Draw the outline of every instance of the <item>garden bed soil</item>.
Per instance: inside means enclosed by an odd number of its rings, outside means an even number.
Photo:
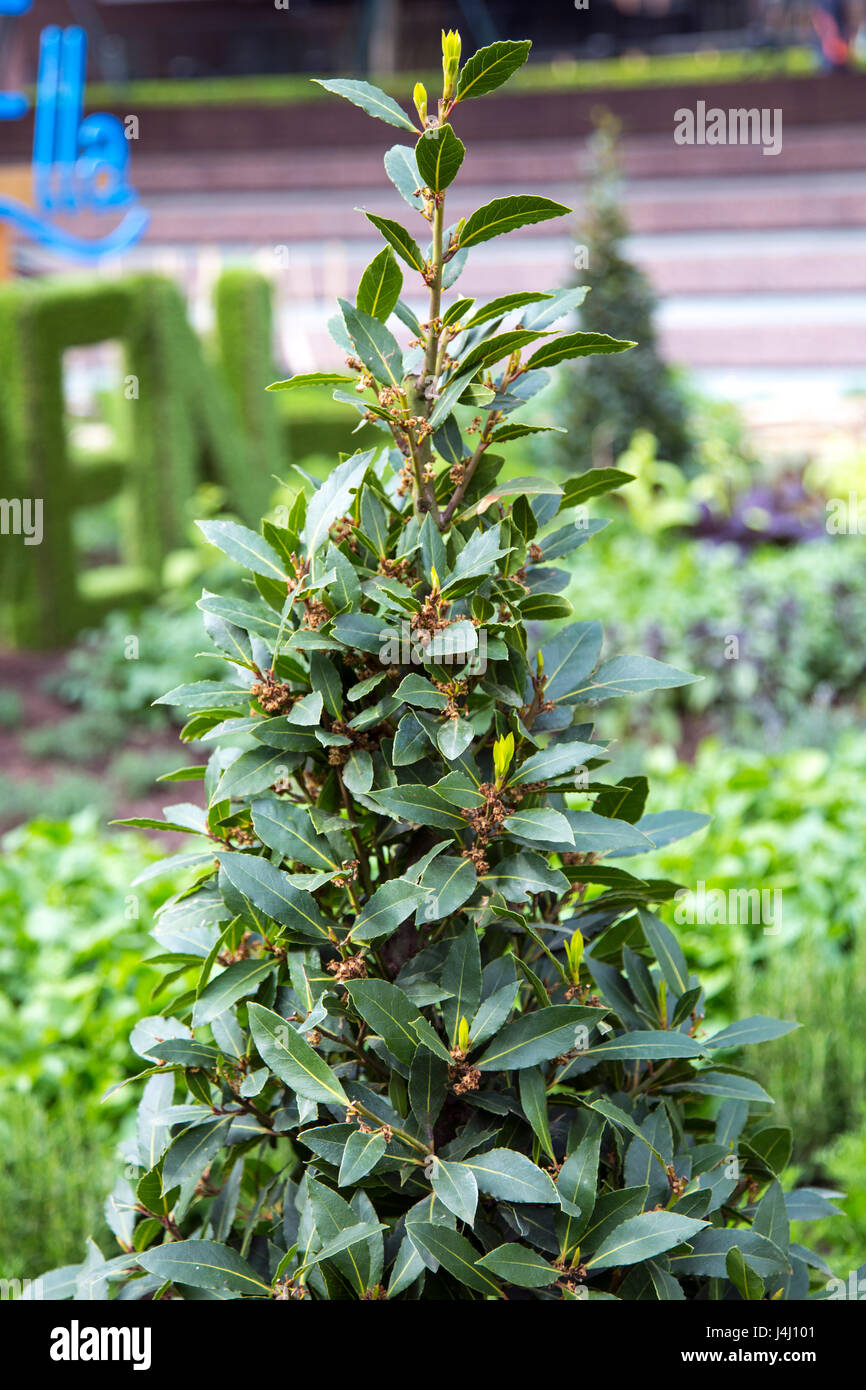
[[[45,787],[45,814],[50,814],[51,786],[59,772],[82,774],[83,795],[87,779],[104,778],[106,773],[106,756],[87,761],[65,761],[63,757],[63,724],[79,711],[45,688],[49,681],[63,672],[68,652],[4,651],[0,652],[0,693],[12,693],[20,698],[23,719],[17,727],[0,726],[0,773],[6,781]],[[122,750],[143,753],[177,752],[177,765],[194,761],[173,728],[138,730],[130,718],[128,735]],[[161,818],[163,804],[173,799],[170,789],[154,786],[153,790],[138,796],[124,795],[119,787],[108,819],[136,817]],[[58,751],[55,759],[36,758],[28,753],[22,742],[22,733],[45,727],[58,730]],[[199,783],[183,783],[184,801],[200,801]],[[0,804],[0,831],[9,830],[17,821],[19,816],[6,814]],[[164,832],[154,832],[162,846],[169,848]],[[176,835],[172,849],[182,844],[185,837]]]

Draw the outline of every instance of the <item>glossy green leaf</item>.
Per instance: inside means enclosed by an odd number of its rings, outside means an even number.
[[[604,750],[600,745],[581,742],[564,742],[551,745],[547,748],[526,758],[508,779],[508,786],[520,786],[528,782],[550,781],[585,765],[589,759],[604,755]]]
[[[472,214],[466,221],[460,237],[460,247],[468,248],[518,228],[565,215],[572,210],[567,207],[541,195],[514,195],[507,197],[495,199]]]
[[[350,937],[357,942],[369,943],[391,934],[416,908],[425,896],[424,889],[399,878],[387,881],[376,890],[361,911],[351,930]]]
[[[347,1140],[339,1170],[338,1183],[340,1187],[353,1186],[373,1168],[386,1151],[386,1140],[381,1131],[366,1133],[356,1129]]]
[[[431,1185],[437,1197],[457,1218],[470,1224],[474,1221],[478,1198],[478,1186],[473,1171],[465,1164],[448,1162],[437,1157],[432,1162]]]
[[[735,1022],[706,1040],[705,1047],[713,1050],[742,1047],[752,1044],[775,1039],[785,1035],[800,1026],[797,1022],[779,1020],[760,1015],[756,1015]]]
[[[341,867],[326,837],[316,833],[307,810],[290,802],[274,799],[255,800],[252,804],[253,828],[263,843],[288,859],[323,872],[333,872]]]
[[[441,724],[437,732],[437,744],[442,755],[449,763],[454,761],[471,745],[474,735],[474,731],[471,724],[466,720],[459,717],[452,719],[445,719]]]
[[[498,1296],[499,1288],[494,1279],[478,1266],[479,1254],[467,1239],[446,1226],[414,1221],[407,1225],[407,1233],[412,1244],[432,1258],[461,1283],[486,1296]]]
[[[529,291],[510,293],[497,297],[475,311],[463,324],[464,330],[468,330],[520,308],[543,301],[550,301],[553,297],[549,294]],[[527,327],[536,327],[536,325],[523,325]]]
[[[310,655],[310,676],[314,690],[321,695],[325,710],[335,718],[341,718],[343,710],[342,684],[336,667],[331,659],[322,651],[313,651]]]
[[[336,1075],[324,1060],[290,1024],[273,1011],[254,1003],[248,1006],[250,1026],[255,1044],[263,1061],[276,1076],[299,1095],[311,1100],[348,1105],[349,1101]]]
[[[600,653],[602,638],[601,624],[595,620],[573,624],[556,635],[543,649],[543,672],[546,678],[545,697],[556,702],[570,702],[577,699],[588,675],[595,667]]]
[[[221,550],[230,558],[253,572],[285,583],[288,577],[281,558],[267,541],[261,536],[247,528],[231,521],[215,520],[197,522],[198,526],[207,541]]]
[[[738,1246],[733,1246],[727,1253],[725,1260],[726,1271],[729,1278],[744,1300],[750,1301],[761,1300],[764,1293],[764,1283],[751,1267]]]
[[[505,858],[480,877],[480,882],[488,892],[500,892],[508,902],[519,903],[527,900],[529,895],[547,892],[562,894],[568,890],[568,881],[561,872],[550,867],[540,855],[527,850]]]
[[[665,1089],[672,1093],[687,1092],[698,1095],[707,1095],[768,1104],[772,1104],[773,1100],[759,1084],[750,1078],[738,1074],[707,1070],[700,1072],[687,1082],[672,1083]]]
[[[396,221],[366,212],[366,216],[397,254],[414,270],[420,273],[424,270],[424,259],[418,244],[406,229]]]
[[[701,678],[646,656],[619,656],[604,664],[588,679],[584,682],[576,693],[576,698],[597,701],[623,695],[648,692],[653,690],[674,688],[694,683]]]
[[[534,1068],[525,1068],[519,1072],[519,1091],[521,1107],[544,1151],[553,1163],[555,1158],[550,1131],[547,1103],[546,1085],[542,1072]]]
[[[418,191],[422,186],[422,180],[417,165],[414,148],[407,146],[395,145],[384,155],[384,167],[389,178],[405,201],[416,211],[423,209],[423,198]]]
[[[378,88],[364,81],[343,79],[311,79],[326,90],[344,98],[362,109],[368,114],[394,126],[415,132],[415,126],[396,101]]]
[[[238,1000],[256,992],[263,980],[273,973],[278,963],[272,956],[264,959],[241,961],[230,965],[218,976],[210,981],[196,1000],[193,1015],[193,1023],[196,1027],[210,1023]]]
[[[517,41],[506,40],[495,42],[479,50],[468,59],[460,73],[456,98],[461,101],[482,96],[496,89],[508,80],[527,60],[531,46],[531,40]]]
[[[540,348],[528,359],[527,366],[529,370],[552,367],[564,361],[590,355],[620,353],[637,345],[632,340],[618,340],[602,333],[576,332],[550,341]]]
[[[616,489],[633,480],[634,476],[621,470],[610,468],[593,468],[575,477],[567,480],[564,485],[562,500],[559,508],[560,512],[584,503],[590,498]]]
[[[491,1271],[505,1282],[521,1287],[544,1287],[553,1284],[560,1276],[560,1272],[534,1250],[517,1242],[511,1241],[492,1250],[478,1261],[480,1266]]]
[[[352,456],[336,466],[314,494],[308,505],[302,541],[308,552],[312,553],[320,546],[327,542],[329,529],[349,508],[353,494],[359,487],[374,455],[370,451]]]
[[[659,1030],[645,1030],[624,1033],[588,1049],[586,1055],[600,1059],[633,1061],[638,1060],[656,1060],[672,1058],[696,1058],[703,1054],[703,1044],[679,1032]]]
[[[347,981],[347,989],[355,1007],[374,1032],[381,1036],[390,1050],[399,1061],[410,1064],[418,1047],[418,1037],[412,1027],[414,1020],[421,1017],[419,1011],[402,990],[393,984],[379,979],[365,979]]]
[[[481,1154],[475,1154],[464,1160],[464,1166],[470,1170],[474,1176],[480,1192],[486,1193],[500,1200],[520,1203],[559,1204],[556,1189],[549,1175],[524,1155],[512,1149],[496,1148]]]
[[[418,924],[435,922],[456,912],[471,896],[475,890],[477,882],[475,868],[469,859],[442,855],[436,858],[423,873],[420,886],[425,894],[418,907],[416,920]]]
[[[461,358],[459,369],[461,373],[474,373],[504,359],[525,346],[537,340],[539,335],[529,330],[511,330],[484,340]]]
[[[336,386],[343,384],[351,384],[355,379],[350,376],[333,372],[312,372],[314,373],[297,374],[291,378],[275,382],[264,388],[269,391],[285,391],[306,388],[319,385]]]
[[[519,810],[506,817],[502,823],[505,830],[524,839],[563,842],[566,847],[573,847],[575,843],[574,836],[568,821],[564,815],[551,809],[543,808],[529,808]]]
[[[226,1142],[227,1134],[237,1114],[218,1116],[188,1128],[175,1138],[168,1148],[163,1159],[162,1178],[163,1191],[168,1192],[191,1177],[198,1178],[206,1166]]]
[[[350,793],[363,795],[371,789],[374,774],[372,759],[369,753],[362,749],[354,748],[350,754],[347,762],[342,769],[342,777],[344,785]]]
[[[638,915],[645,937],[658,962],[669,989],[677,996],[685,992],[689,986],[689,973],[684,954],[672,931],[656,916],[644,908],[638,908]]]
[[[747,1229],[706,1227],[689,1240],[691,1250],[671,1258],[671,1271],[676,1276],[702,1276],[725,1279],[727,1272],[727,1256],[734,1247],[739,1248],[754,1272],[762,1279],[785,1273],[788,1267],[788,1257],[767,1238]]]
[[[375,379],[384,385],[400,388],[403,374],[402,353],[396,340],[384,324],[361,309],[353,307],[347,300],[339,300],[340,306],[347,329],[360,359],[372,374]]]
[[[651,1258],[690,1240],[706,1228],[706,1223],[666,1211],[652,1211],[627,1219],[610,1234],[586,1261],[587,1270],[598,1270],[637,1263]]]
[[[566,1158],[556,1179],[557,1190],[563,1214],[557,1221],[557,1232],[562,1253],[569,1254],[577,1242],[583,1230],[589,1223],[589,1218],[595,1204],[599,1162],[599,1154],[603,1123],[594,1119],[581,1142]]]
[[[446,797],[431,787],[407,784],[398,787],[376,790],[370,794],[372,800],[376,801],[388,815],[394,818],[443,829],[462,831],[466,825],[466,820]]]
[[[593,1009],[577,1004],[553,1004],[534,1013],[525,1013],[496,1035],[482,1058],[475,1064],[484,1072],[504,1072],[537,1065],[574,1048],[582,1034],[582,1029],[592,1026],[605,1016],[605,1009]]]
[[[293,887],[286,873],[273,867],[267,860],[252,855],[240,853],[223,853],[220,857],[221,871],[236,890],[269,918],[309,939],[319,941],[331,939],[332,932],[311,894]]]
[[[451,184],[459,171],[465,156],[465,147],[448,123],[428,129],[419,139],[415,148],[416,161],[423,185],[435,192],[441,192]]]
[[[270,1287],[259,1278],[247,1262],[232,1247],[212,1241],[192,1239],[172,1242],[141,1253],[137,1257],[138,1263],[147,1271],[163,1280],[200,1289],[225,1290],[243,1296],[262,1298],[270,1296]]]
[[[409,1100],[413,1115],[429,1133],[442,1110],[448,1090],[449,1063],[426,1048],[421,1046],[416,1053],[411,1064],[408,1085]]]
[[[368,315],[384,323],[393,311],[400,296],[403,283],[403,277],[390,248],[386,247],[376,255],[364,272],[360,281],[356,298],[356,307]]]

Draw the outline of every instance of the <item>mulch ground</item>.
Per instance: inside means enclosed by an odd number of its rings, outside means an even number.
[[[79,710],[45,688],[45,683],[63,670],[66,652],[0,651],[0,691],[16,693],[22,702],[23,718],[19,728],[0,727],[0,772],[7,780],[45,787],[47,811],[50,807],[50,788],[59,771],[104,779],[106,772],[106,755],[89,762],[63,762],[63,722]],[[117,788],[117,804],[112,806],[110,818],[147,817],[160,818],[164,804],[179,800],[202,802],[201,784],[196,782],[181,783],[182,797],[176,786],[162,784],[143,795],[132,797]],[[129,735],[122,746],[125,751],[137,750],[143,753],[170,751],[177,753],[177,766],[195,760],[173,730],[136,729],[134,722],[130,720]],[[50,760],[31,756],[23,745],[21,734],[41,727],[52,727],[58,730],[58,755]],[[169,852],[183,843],[183,836],[174,836],[166,840],[166,832],[151,832]],[[0,804],[0,830],[10,829],[17,818],[5,814]]]

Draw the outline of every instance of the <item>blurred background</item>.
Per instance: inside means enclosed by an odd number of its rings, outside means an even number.
[[[809,1236],[843,1278],[866,1251],[866,1038],[860,1025],[866,964],[866,889],[858,872],[866,830],[864,696],[866,641],[866,18],[861,4],[726,0],[537,0],[531,8],[501,0],[0,0],[0,222],[0,1026],[1,1274],[9,1279],[78,1258],[83,1235],[99,1231],[116,1138],[135,1099],[131,1087],[100,1106],[102,1090],[138,1069],[126,1041],[132,1021],[161,1007],[150,932],[158,906],[182,881],[147,874],[163,843],[106,825],[113,816],[153,815],[179,795],[154,779],[202,756],[153,701],[171,686],[220,674],[201,650],[200,589],[230,591],[239,579],[193,528],[196,516],[278,517],[307,474],[323,478],[341,451],[369,442],[350,409],[320,393],[263,394],[273,378],[341,364],[326,323],[379,246],[359,208],[409,220],[381,165],[384,150],[405,138],[312,85],[310,76],[369,77],[408,107],[418,75],[435,88],[441,27],[461,29],[464,55],[499,38],[532,38],[532,60],[502,92],[457,111],[469,155],[451,200],[455,220],[496,195],[538,191],[570,205],[575,215],[478,247],[460,279],[460,293],[487,298],[505,291],[590,284],[579,325],[640,341],[637,351],[564,369],[525,417],[569,426],[559,445],[511,444],[510,472],[562,476],[616,463],[636,480],[589,512],[611,522],[575,555],[570,595],[578,617],[604,620],[607,655],[637,649],[701,674],[700,684],[598,709],[600,733],[617,741],[616,774],[649,773],[653,811],[684,805],[713,815],[710,827],[640,866],[689,887],[782,891],[783,929],[775,936],[750,923],[679,928],[707,987],[709,1022],[757,1012],[800,1020],[799,1031],[747,1057],[793,1131],[799,1178],[839,1190],[842,1215]],[[42,38],[50,25],[87,33],[85,111],[115,118],[88,129],[96,162],[83,168],[75,99],[34,158],[34,126],[52,103]],[[782,147],[675,143],[677,112],[700,104],[781,113]]]

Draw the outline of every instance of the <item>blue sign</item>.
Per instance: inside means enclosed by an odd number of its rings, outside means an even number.
[[[8,120],[17,119],[23,116],[29,108],[29,102],[25,96],[15,93],[4,94],[0,92],[0,120]],[[19,15],[27,11],[30,7],[32,0],[0,0],[0,15]]]
[[[121,121],[106,113],[83,116],[87,40],[83,29],[51,27],[42,32],[35,109],[33,153],[33,206],[0,195],[0,218],[14,224],[32,239],[62,254],[87,260],[126,249],[142,236],[150,217],[137,203],[137,194],[128,181],[129,147]],[[56,215],[73,215],[86,211],[107,212],[124,209],[125,215],[109,234],[97,239],[80,237],[55,223]],[[30,107],[24,94],[0,94],[0,120],[21,119]],[[30,7],[31,0],[0,0],[0,14],[21,14]]]

